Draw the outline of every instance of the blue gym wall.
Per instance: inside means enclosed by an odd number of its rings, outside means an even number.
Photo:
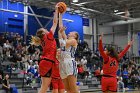
[[[3,32],[13,32],[17,33],[17,32],[22,35],[24,35],[24,16],[21,14],[17,14],[9,12],[0,11],[0,30],[1,34]],[[65,26],[67,26],[66,34],[67,34],[71,31],[76,31],[78,32],[80,36],[80,40],[83,40],[83,30],[82,21],[82,17],[78,15],[72,15],[68,13],[65,13],[63,16],[63,18],[71,20],[73,20],[73,22],[71,22],[63,21]],[[10,0],[2,0],[0,3],[0,8],[3,9],[13,10],[17,11],[24,12],[24,5],[20,3],[12,3],[8,1]],[[40,28],[40,26],[35,18],[36,17],[30,16],[28,16],[28,35],[35,35],[36,31],[36,30]],[[44,9],[45,8],[40,9],[36,7],[32,6],[33,9],[36,14],[51,17],[53,16],[53,12],[52,10]],[[39,18],[39,19],[43,25],[44,27],[49,21],[49,23],[46,28],[49,30],[51,28],[52,24],[52,19],[50,22],[50,19]],[[29,13],[31,13],[30,9],[28,9]],[[54,36],[57,37],[57,34]],[[16,14],[17,16],[17,17],[15,16]]]
[[[73,22],[71,22],[63,21],[65,27],[66,26],[67,27],[66,34],[67,34],[72,31],[77,31],[79,33],[80,39],[81,40],[83,40],[83,28],[82,21],[82,17],[78,15],[72,15],[68,13],[65,13],[63,16],[64,20],[65,19],[73,20]]]
[[[139,57],[140,55],[140,31],[138,34],[138,47]]]
[[[20,14],[17,14],[16,13],[17,17],[15,17],[15,13],[7,12],[0,11],[0,30],[1,34],[3,32],[17,32],[21,34],[22,36],[24,33],[24,23],[23,25],[24,21],[23,23],[24,16]],[[18,4],[16,3],[12,3],[7,1],[9,0],[2,0],[0,3],[0,8],[5,9],[13,10],[23,12],[24,10],[23,4],[19,3]]]
[[[35,35],[35,34],[37,30],[38,29],[42,27],[38,24],[38,23],[34,16],[28,16],[28,35]],[[42,8],[40,9],[34,6],[32,6],[32,8],[35,13],[35,14],[42,15],[49,17],[52,17],[53,15],[53,11],[47,10],[49,9]],[[51,19],[39,18],[38,18],[44,27],[50,20],[50,22],[47,26],[46,28],[49,30],[50,29],[52,24],[52,20]],[[32,13],[29,8],[28,7],[28,12],[31,13]]]
[[[71,20],[73,20],[73,22],[63,21],[64,25],[67,26],[66,34],[67,34],[72,31],[76,31],[78,32],[80,36],[80,40],[83,40],[83,30],[82,21],[82,17],[78,15],[70,15],[69,13],[65,13],[63,16],[63,18]],[[28,18],[28,35],[35,35],[36,31],[36,30],[40,28],[40,26],[35,18],[36,17],[30,16]],[[32,8],[36,14],[40,15],[49,16],[47,17],[52,17],[53,15],[53,11],[52,11],[45,9],[39,9],[36,7],[32,7]],[[52,24],[52,19],[50,22],[50,19],[39,18],[40,21],[43,25],[44,27],[49,21],[49,24],[46,28],[49,30],[51,28]],[[55,34],[56,39],[57,38],[57,34]],[[29,8],[29,13],[31,13],[30,9]]]

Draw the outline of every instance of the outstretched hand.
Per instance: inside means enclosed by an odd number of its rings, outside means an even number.
[[[134,41],[134,39],[133,39],[127,43],[129,44],[127,45],[132,45]]]
[[[101,41],[103,37],[103,33],[102,31],[100,38]]]
[[[58,9],[59,5],[58,3],[55,5],[55,9]]]
[[[67,28],[63,26],[64,27],[61,27],[59,31],[60,33],[64,32]]]
[[[56,12],[57,14],[58,12],[58,7],[60,6],[56,5],[55,8],[54,16]]]

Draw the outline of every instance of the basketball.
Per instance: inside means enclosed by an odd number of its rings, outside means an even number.
[[[59,2],[58,4],[57,2],[58,8],[59,13],[63,13],[66,12],[67,6],[64,2]]]

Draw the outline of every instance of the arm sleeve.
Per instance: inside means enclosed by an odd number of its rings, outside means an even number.
[[[102,40],[99,40],[99,51],[104,60],[104,62],[107,62],[109,58],[104,52],[103,45],[102,44]]]
[[[127,45],[123,51],[119,54],[119,59],[121,59],[126,53],[130,47],[130,45]]]

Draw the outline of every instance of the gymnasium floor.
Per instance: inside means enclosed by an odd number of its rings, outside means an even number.
[[[129,91],[121,92],[116,92],[119,93],[140,93],[140,90],[127,90]],[[79,92],[82,93],[102,93],[102,91],[93,91],[95,92],[91,91],[87,91],[89,92]]]
[[[127,93],[140,93],[140,91],[127,91],[129,92],[124,92]],[[103,93],[101,92],[80,92],[83,93]],[[119,93],[124,93],[122,92],[116,92]]]

